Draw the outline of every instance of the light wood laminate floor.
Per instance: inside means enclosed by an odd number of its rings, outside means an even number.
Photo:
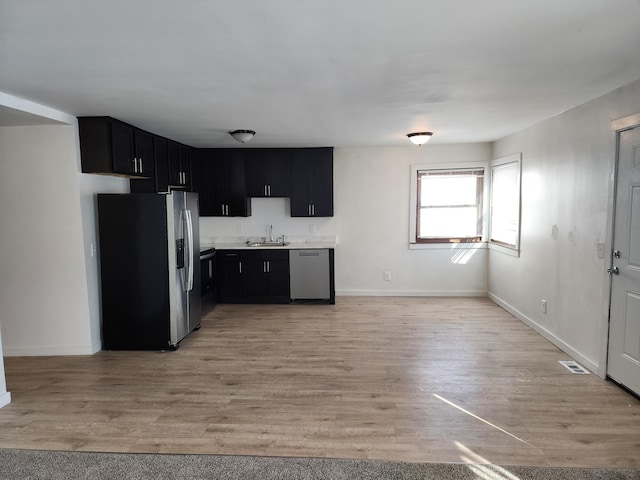
[[[570,358],[542,337],[485,298],[427,298],[339,297],[335,306],[319,305],[272,306],[220,305],[203,318],[201,330],[188,337],[177,352],[104,352],[88,357],[5,357],[7,384],[13,402],[0,410],[0,447],[12,448],[131,452],[239,454],[384,459],[418,462],[488,462],[505,464],[640,467],[640,402],[618,387],[593,375],[572,375],[557,362]]]

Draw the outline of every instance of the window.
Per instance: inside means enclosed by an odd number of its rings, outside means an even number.
[[[490,240],[491,244],[514,250],[519,250],[520,216],[520,184],[521,154],[517,154],[492,161],[491,172],[491,206]]]
[[[415,243],[465,243],[478,242],[482,241],[483,198],[484,168],[460,168],[458,169],[429,169],[417,171],[417,191],[416,230]]]

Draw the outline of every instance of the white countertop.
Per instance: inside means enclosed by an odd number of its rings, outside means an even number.
[[[207,249],[214,248],[217,250],[258,250],[262,249],[269,250],[283,250],[306,249],[333,249],[337,246],[335,241],[320,241],[318,242],[291,242],[284,245],[270,246],[251,246],[244,243],[226,243],[216,242],[212,243],[208,242],[207,243],[201,242],[200,248],[201,252]]]
[[[286,245],[252,246],[248,245],[247,242],[264,242],[264,237],[247,236],[227,237],[200,237],[200,252],[213,248],[217,250],[258,250],[262,249],[271,250],[318,249],[336,249],[337,241],[337,236],[323,236],[319,235],[309,236],[295,236],[286,236]]]

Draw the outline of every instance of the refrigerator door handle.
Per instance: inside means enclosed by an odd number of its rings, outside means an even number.
[[[194,277],[194,250],[193,227],[191,214],[191,210],[184,210],[184,215],[185,223],[186,249],[185,255],[186,257],[186,280],[185,291],[190,291],[193,289]]]

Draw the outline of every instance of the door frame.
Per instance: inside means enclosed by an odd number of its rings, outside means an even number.
[[[607,292],[606,299],[603,309],[603,318],[600,337],[601,341],[597,375],[602,378],[606,378],[608,371],[608,357],[611,299],[611,277],[606,271],[612,264],[613,239],[615,223],[618,170],[618,135],[622,131],[640,126],[640,113],[638,113],[610,121],[610,136],[609,147],[611,155],[608,184],[607,213],[606,227],[605,252],[603,264],[603,291]]]

